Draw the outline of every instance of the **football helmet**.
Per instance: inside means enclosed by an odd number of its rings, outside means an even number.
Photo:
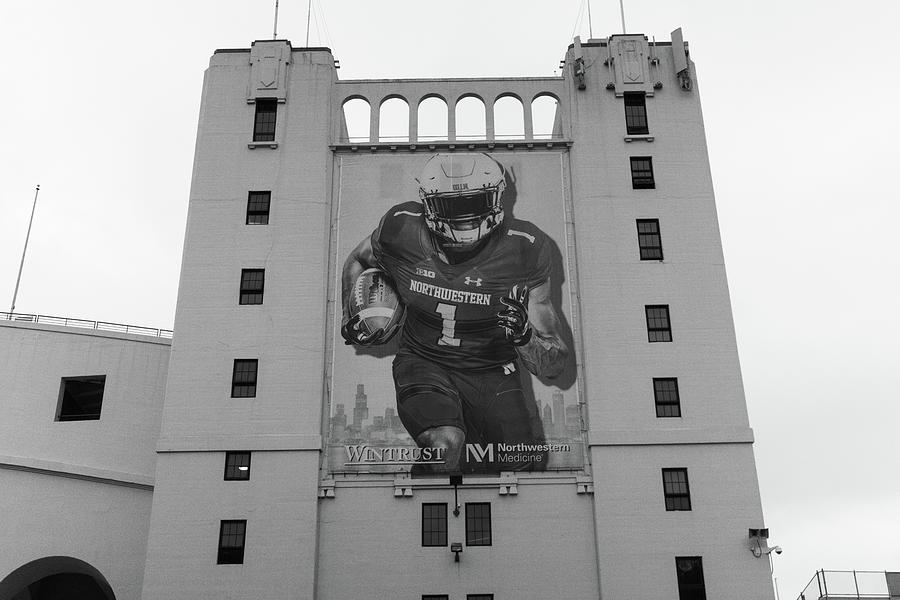
[[[452,248],[468,248],[485,238],[500,225],[504,216],[501,197],[506,187],[506,177],[503,169],[495,160],[483,153],[455,153],[451,154],[436,154],[427,161],[419,179],[419,194],[424,206],[424,217],[428,227],[432,233],[442,239],[443,245]]]

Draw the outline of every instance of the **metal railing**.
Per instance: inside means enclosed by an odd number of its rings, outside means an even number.
[[[898,597],[891,594],[888,583],[889,575],[886,571],[847,571],[819,570],[796,599],[798,600],[827,600],[886,599]]]
[[[172,339],[174,331],[170,330],[107,322],[42,315],[4,312],[0,312],[0,321],[9,321],[23,323],[43,324],[84,329],[139,335],[168,339]]]

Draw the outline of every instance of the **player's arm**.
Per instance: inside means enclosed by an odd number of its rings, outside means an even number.
[[[370,236],[366,236],[350,253],[344,263],[342,272],[341,283],[342,316],[341,327],[341,333],[347,344],[369,345],[379,343],[378,339],[383,332],[379,330],[368,336],[358,329],[358,317],[351,320],[349,312],[349,300],[354,284],[358,278],[366,269],[376,267],[377,263]]]
[[[501,324],[507,332],[507,337],[515,346],[521,360],[530,372],[540,377],[553,378],[559,375],[564,370],[569,351],[560,334],[561,324],[550,299],[550,284],[546,281],[530,290],[521,291],[514,289],[511,297],[501,300],[508,309],[500,314]]]

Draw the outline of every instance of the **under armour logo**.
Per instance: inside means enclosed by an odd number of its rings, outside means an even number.
[[[467,286],[474,283],[477,287],[481,287],[482,285],[482,278],[472,279],[471,277],[467,276],[466,277],[464,282]]]

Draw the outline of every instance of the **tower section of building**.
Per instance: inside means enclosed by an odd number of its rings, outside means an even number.
[[[329,233],[331,160],[328,148],[333,62],[329,50],[294,51],[287,41],[267,41],[239,51],[216,51],[204,79],[175,328],[179,331],[174,342],[158,450],[157,474],[143,598],[257,596],[263,589],[267,598],[313,597],[316,545],[316,484],[321,446],[324,298]],[[245,478],[234,480],[223,476],[230,452],[250,453]],[[239,545],[243,567],[235,566]]]

